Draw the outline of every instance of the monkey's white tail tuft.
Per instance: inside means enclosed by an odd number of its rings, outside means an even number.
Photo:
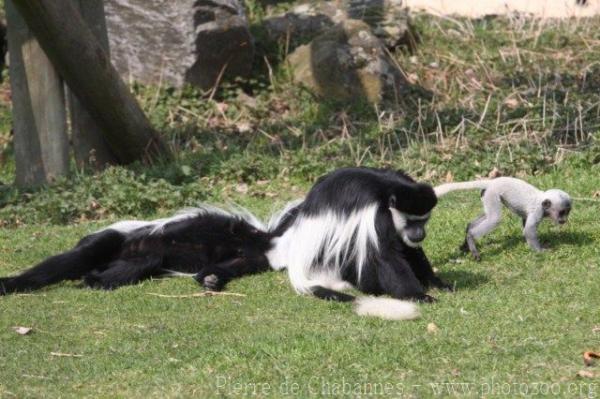
[[[361,316],[372,316],[390,320],[412,320],[420,317],[420,313],[416,304],[412,302],[396,299],[365,296],[367,297],[360,297],[355,300],[355,312]]]

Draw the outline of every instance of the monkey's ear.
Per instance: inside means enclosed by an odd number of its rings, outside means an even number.
[[[542,205],[543,209],[547,210],[548,209],[552,206],[552,204],[550,200],[549,199],[545,199],[542,203]]]
[[[391,195],[389,198],[388,205],[389,208],[396,208],[396,197],[395,195]]]

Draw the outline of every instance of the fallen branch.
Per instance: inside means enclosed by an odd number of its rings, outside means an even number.
[[[248,295],[239,293],[225,292],[210,291],[201,292],[192,294],[178,295],[170,295],[155,293],[147,293],[150,295],[159,297],[164,298],[192,298],[199,297],[222,296],[228,296],[245,297]]]

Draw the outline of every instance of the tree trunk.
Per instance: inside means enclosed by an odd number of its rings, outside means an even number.
[[[84,169],[90,168],[97,171],[103,169],[109,165],[118,163],[116,158],[105,139],[101,129],[70,89],[67,88],[68,100],[71,122],[72,142],[77,168]],[[74,0],[78,7],[85,22],[105,50],[109,55],[109,44],[104,9],[103,0]]]
[[[138,160],[151,161],[160,156],[169,156],[169,150],[151,126],[139,105],[111,64],[107,53],[85,22],[72,0],[12,0],[57,70],[82,104],[102,129],[105,138],[120,163],[128,163]]]
[[[63,83],[50,62],[10,0],[6,0],[6,8],[8,27],[8,39],[10,55],[10,71],[13,108],[13,121],[16,165],[16,184],[20,187],[29,187],[42,185],[68,173],[69,161],[69,153]]]

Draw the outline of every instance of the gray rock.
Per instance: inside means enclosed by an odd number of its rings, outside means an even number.
[[[298,5],[290,11],[284,14],[270,17],[265,19],[263,23],[270,40],[279,41],[291,39],[295,41],[305,39],[310,40],[323,32],[342,20],[347,19],[345,14],[338,2],[316,2]]]
[[[313,39],[309,44],[300,46],[288,56],[287,62],[290,66],[294,80],[306,86],[317,95],[335,100],[348,101],[362,99],[372,103],[386,102],[391,103],[398,103],[409,84],[395,65],[380,41],[365,22],[349,19],[337,25]]]
[[[403,6],[402,0],[347,0],[345,9],[349,18],[362,20],[371,26],[375,35],[381,39],[388,48],[393,48],[403,45],[412,49],[415,45],[417,40],[417,35],[415,30],[411,25],[408,11]]]
[[[105,5],[112,60],[119,72],[127,79],[131,79],[148,84],[157,84],[162,83],[173,86],[180,86],[187,82],[204,89],[212,88],[222,74],[224,79],[236,76],[248,76],[251,70],[254,51],[254,44],[248,28],[248,23],[241,3],[237,0],[106,0]]]
[[[380,38],[389,49],[402,45],[413,48],[417,39],[416,33],[411,24],[408,12],[402,5],[402,0],[334,0],[332,1],[320,1],[302,4],[295,7],[290,11],[282,15],[274,16],[265,19],[264,23],[269,39],[275,41],[290,40],[295,41],[310,40],[338,23],[351,19],[361,20],[369,24],[376,36]]]

